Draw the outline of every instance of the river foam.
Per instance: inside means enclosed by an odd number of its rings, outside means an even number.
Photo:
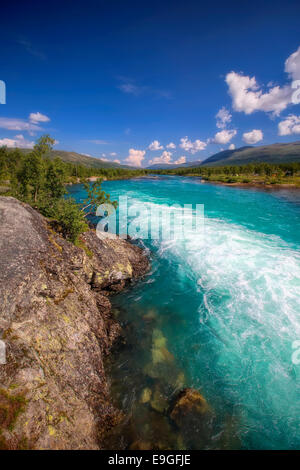
[[[300,253],[292,249],[277,236],[272,237],[218,220],[205,218],[205,238],[194,236],[182,242],[166,243],[162,242],[159,252],[161,257],[170,259],[180,267],[182,278],[189,277],[195,285],[187,294],[187,298],[192,295],[198,298],[199,302],[197,311],[202,330],[207,328],[213,338],[212,342],[217,344],[218,355],[213,364],[214,375],[222,378],[223,385],[232,397],[233,408],[239,419],[244,443],[253,448],[268,447],[287,448],[299,445],[299,372],[291,361],[293,340],[300,338],[299,314],[300,310]],[[259,426],[263,428],[263,437],[256,431]],[[193,369],[193,375],[197,375],[197,370]],[[197,359],[193,363],[197,368]],[[203,362],[199,356],[199,364]],[[288,425],[289,433],[285,432]]]

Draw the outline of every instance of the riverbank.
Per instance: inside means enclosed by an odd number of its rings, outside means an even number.
[[[120,291],[145,274],[149,267],[149,261],[141,249],[124,240],[99,239],[93,229],[80,236],[80,246],[76,246],[59,236],[48,224],[46,219],[28,205],[10,197],[0,197],[1,224],[0,229],[1,263],[0,276],[0,321],[1,345],[6,344],[6,363],[0,365],[0,449],[100,449],[108,431],[122,419],[122,414],[112,403],[103,362],[120,331],[120,327],[111,314],[110,295]]]
[[[209,183],[218,184],[223,186],[240,187],[245,187],[243,188],[251,187],[264,189],[267,188],[271,189],[274,188],[300,189],[300,182],[292,182],[274,183],[263,181],[253,181],[245,182],[241,181],[235,182],[229,182],[223,181],[216,179],[207,179],[201,178],[203,183]],[[190,175],[191,177],[195,177],[194,175]]]
[[[201,166],[193,168],[182,168],[166,170],[159,170],[155,172],[158,174],[164,174],[176,176],[199,177],[206,181],[216,183],[221,183],[226,185],[273,186],[283,187],[287,185],[295,187],[300,187],[300,165],[296,162],[276,163],[254,162],[243,165],[235,165],[213,166],[209,167],[205,166]]]
[[[247,187],[266,188],[300,188],[300,177],[288,177],[280,179],[281,180],[266,178],[263,179],[259,178],[235,177],[234,176],[230,177],[221,175],[222,176],[215,175],[210,177],[206,176],[198,175],[193,173],[189,174],[190,173],[179,175],[170,175],[169,173],[165,173],[166,175],[173,176],[182,176],[190,178],[200,178],[202,183],[208,183],[219,184],[225,186]]]
[[[147,175],[133,175],[129,174],[127,175],[117,176],[113,177],[99,176],[93,176],[86,178],[73,178],[65,183],[66,185],[67,186],[77,184],[81,184],[85,181],[88,181],[92,183],[100,180],[103,181],[119,181],[132,179],[143,178],[147,177]]]

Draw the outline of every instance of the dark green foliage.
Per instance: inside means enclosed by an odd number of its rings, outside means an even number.
[[[54,208],[55,212],[55,220],[57,223],[56,229],[61,232],[64,237],[69,240],[75,243],[77,239],[80,234],[88,229],[88,225],[86,224],[84,214],[80,210],[76,202],[72,199],[59,199],[56,203]]]
[[[96,170],[65,163],[59,158],[51,160],[44,156],[50,151],[54,141],[50,136],[45,135],[38,140],[32,151],[24,154],[18,150],[9,151],[5,148],[0,148],[0,181],[4,185],[9,184],[10,194],[38,209],[42,214],[50,219],[52,224],[63,236],[75,243],[79,234],[89,228],[85,220],[88,215],[95,214],[97,206],[103,203],[112,203],[116,208],[117,202],[110,200],[110,196],[101,189],[101,180],[90,185],[86,180],[84,184],[87,192],[87,197],[81,208],[74,200],[64,198],[66,191],[66,182],[74,176],[86,177],[89,171],[96,172]],[[105,171],[113,177],[117,177],[119,172],[126,172],[126,170],[105,169]]]
[[[38,139],[34,147],[33,152],[39,155],[44,155],[51,150],[55,142],[55,139],[51,138],[49,134],[45,134]]]
[[[44,162],[42,158],[39,154],[33,152],[26,157],[23,161],[16,175],[17,183],[16,191],[20,193],[24,200],[29,202],[32,200],[35,202],[37,202],[40,190],[43,186],[45,179]]]
[[[53,181],[58,179],[64,183],[70,182],[74,183],[92,176],[98,176],[104,179],[122,179],[145,175],[149,172],[144,169],[135,169],[118,167],[102,167],[103,163],[109,164],[96,159],[85,157],[88,160],[99,162],[99,166],[87,166],[85,161],[81,164],[75,163],[79,160],[75,158],[73,164],[71,158],[64,160],[66,153],[72,155],[72,152],[61,152],[63,158],[59,158],[60,152],[52,150],[53,139],[46,135],[39,140],[33,150],[8,149],[4,147],[0,148],[0,183],[9,180],[15,191],[22,195],[23,200],[38,199],[41,186],[43,186],[43,178],[47,181],[55,172],[55,176],[51,181],[60,185],[60,183]],[[49,183],[47,189],[56,192],[58,188],[49,188]]]
[[[160,170],[152,171],[152,173],[160,174],[200,176],[204,179],[217,179],[218,181],[235,182],[247,180],[250,182],[261,177],[262,179],[275,178],[277,182],[283,177],[287,183],[294,177],[300,176],[300,163],[297,162],[293,163],[283,163],[279,164],[259,163],[251,163],[246,165],[234,166],[235,165],[209,167],[205,166],[199,166],[194,168],[190,167],[165,170]]]
[[[49,163],[46,170],[45,183],[45,190],[49,197],[56,199],[61,198],[66,192],[65,186],[66,176],[66,171],[65,167],[63,163],[60,159],[56,158],[54,161]]]
[[[102,190],[101,185],[101,179],[91,184],[85,180],[84,187],[87,193],[87,197],[82,205],[82,210],[86,216],[91,215],[95,215],[98,206],[102,204],[110,204],[117,208],[117,201],[110,201],[110,195],[106,193]]]
[[[131,171],[132,167],[116,163],[117,162],[102,160],[104,159],[89,156],[75,152],[62,150],[57,150],[51,149],[45,153],[45,157],[52,160],[56,158],[60,158],[63,162],[71,164],[85,167],[93,169],[109,169],[113,168],[118,169],[130,169]],[[19,149],[24,154],[30,153],[30,149]]]

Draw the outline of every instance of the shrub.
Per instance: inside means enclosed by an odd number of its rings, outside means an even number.
[[[53,216],[58,225],[57,230],[60,231],[65,238],[75,243],[77,239],[80,234],[88,229],[88,225],[86,224],[84,216],[76,203],[73,199],[59,199],[55,205],[55,213],[53,213]]]
[[[228,183],[234,183],[238,182],[238,179],[235,177],[228,177],[226,181]]]

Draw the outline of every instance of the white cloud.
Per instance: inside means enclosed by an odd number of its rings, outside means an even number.
[[[223,129],[231,122],[232,116],[229,112],[225,107],[222,107],[218,112],[216,115],[217,123],[216,121],[216,126],[219,128]]]
[[[224,129],[223,131],[217,132],[211,142],[216,144],[220,144],[224,145],[230,142],[230,141],[237,133],[237,131],[235,130],[226,130]]]
[[[0,117],[0,128],[17,131],[26,131],[30,134],[32,134],[35,132],[42,130],[43,129],[34,123],[31,123],[21,119],[12,118]]]
[[[292,103],[292,96],[293,92],[292,83],[288,83],[282,87],[274,86],[269,87],[268,91],[264,92],[257,82],[256,78],[243,75],[232,71],[226,75],[226,82],[229,88],[229,93],[232,98],[232,103],[234,110],[248,114],[258,111],[270,112],[277,116]],[[296,51],[289,56],[285,62],[285,71],[289,76],[289,80],[296,80],[300,79],[300,46]]]
[[[259,87],[255,77],[244,76],[234,72],[229,72],[226,77],[226,82],[229,87],[229,92],[232,98],[232,104],[235,111],[243,112],[246,114],[251,114],[256,111],[260,111],[271,112],[275,115],[279,115],[288,105],[291,101],[292,90],[290,86],[285,86],[281,88],[278,86],[271,87],[265,94]]]
[[[174,164],[182,164],[186,163],[186,157],[184,156],[179,157],[175,162],[174,160]]]
[[[106,157],[113,157],[117,155],[117,153],[113,152],[112,152],[107,155],[106,153],[102,153],[101,156],[101,160],[109,162],[110,160],[111,162],[111,159]],[[117,160],[112,160],[115,161]]]
[[[291,114],[286,118],[278,124],[278,135],[282,136],[296,134],[300,134],[300,116],[293,115]]]
[[[168,151],[164,151],[160,157],[157,157],[149,161],[149,164],[166,163],[170,163],[171,161],[172,153]]]
[[[111,154],[110,152],[108,156],[106,153],[102,153],[101,156],[101,160],[109,162],[110,161],[112,161],[106,156],[113,157],[117,155],[117,153],[115,152],[111,152]],[[112,160],[117,163],[120,163],[120,160],[116,159]],[[86,154],[85,154],[85,155],[89,156]]]
[[[29,116],[29,120],[33,123],[45,122],[49,122],[50,120],[50,118],[49,117],[38,112],[34,113],[31,113]]]
[[[169,149],[176,149],[176,147],[175,143],[171,142],[165,146]]]
[[[233,143],[229,145],[228,149],[230,150],[234,150],[235,148],[235,143],[234,145]]]
[[[289,56],[287,60],[285,62],[285,72],[289,74],[289,75],[292,80],[296,80],[300,79],[300,45],[297,50]]]
[[[144,156],[146,152],[142,150],[137,150],[132,148],[130,149],[129,150],[129,154],[127,158],[124,160],[127,162],[131,165],[134,166],[141,166],[143,159],[144,161]]]
[[[37,132],[43,130],[39,125],[40,122],[47,122],[51,120],[48,117],[38,112],[36,113],[31,113],[29,116],[28,121],[24,119],[13,118],[1,117],[0,120],[0,128],[16,131],[25,131],[32,135]]]
[[[246,133],[243,134],[243,139],[245,143],[250,144],[254,144],[262,140],[263,138],[263,132],[260,130],[255,129],[250,132]]]
[[[182,138],[181,137],[180,142],[181,142],[179,146],[184,150],[193,154],[205,149],[207,145],[207,143],[202,141],[198,139],[193,142],[186,137]]]
[[[0,139],[0,147],[5,146],[9,148],[17,148],[15,147],[24,148],[33,148],[34,144],[33,140],[32,142],[31,142],[25,139],[23,135],[19,134],[21,135],[16,135],[13,139],[7,138]]]
[[[149,146],[148,149],[153,151],[162,150],[163,148],[163,147],[158,140],[154,140]]]

